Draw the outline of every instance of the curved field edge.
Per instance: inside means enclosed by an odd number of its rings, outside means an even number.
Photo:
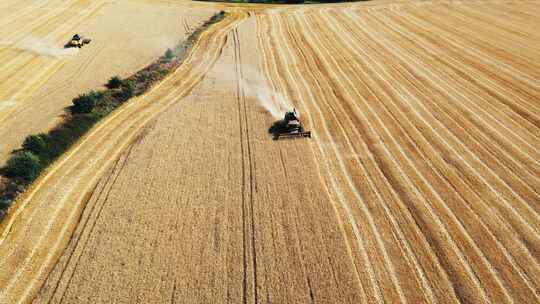
[[[117,76],[110,79],[106,90],[93,91],[80,95],[72,100],[73,106],[66,108],[63,120],[47,133],[34,134],[27,136],[21,149],[14,151],[8,161],[5,167],[0,168],[0,223],[4,219],[13,203],[22,192],[50,165],[66,151],[98,122],[120,106],[134,97],[143,95],[157,83],[161,81],[181,64],[185,58],[186,51],[190,50],[202,32],[212,25],[222,20],[226,14],[223,10],[215,14],[200,26],[191,32],[187,40],[180,43],[172,49],[167,49],[165,54],[134,74],[123,80]]]
[[[168,77],[144,95],[122,106],[100,122],[65,154],[56,161],[18,200],[17,208],[2,225],[0,240],[1,266],[6,270],[0,276],[1,287],[0,300],[10,302],[22,302],[33,297],[52,268],[69,239],[76,225],[85,204],[85,199],[100,177],[129,145],[154,118],[175,102],[161,102],[163,91],[185,96],[198,84],[219,57],[221,49],[226,39],[227,33],[247,16],[242,13],[230,13],[218,25],[214,25],[202,33],[182,65]],[[158,90],[168,86],[172,90]],[[91,164],[87,163],[89,159],[93,160]],[[47,213],[39,212],[46,209]]]

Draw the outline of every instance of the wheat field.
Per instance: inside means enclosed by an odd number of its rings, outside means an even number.
[[[540,64],[539,3],[535,1],[375,1],[365,4],[253,7],[220,5],[230,14],[203,34],[180,68],[151,90],[112,113],[46,172],[20,200],[16,211],[2,227],[0,238],[0,302],[71,303],[537,303],[540,299],[540,103]],[[259,100],[266,90],[270,96],[283,98],[298,110],[305,128],[312,131],[313,138],[273,141],[266,130],[275,119]]]

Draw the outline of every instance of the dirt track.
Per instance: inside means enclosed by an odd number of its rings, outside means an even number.
[[[164,303],[383,303],[538,303],[540,286],[539,241],[540,165],[539,80],[540,38],[536,31],[540,6],[534,1],[476,1],[472,2],[400,3],[366,7],[318,6],[234,13],[219,27],[205,33],[185,64],[161,85],[108,117],[43,177],[20,203],[19,212],[7,223],[0,240],[0,301],[30,300],[37,292],[36,303]],[[292,100],[314,139],[273,141],[266,132],[273,119],[260,105],[245,83],[260,73],[268,87]]]

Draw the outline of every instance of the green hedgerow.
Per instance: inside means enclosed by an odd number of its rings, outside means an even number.
[[[42,155],[47,152],[47,134],[41,133],[39,134],[35,135],[30,135],[26,137],[23,143],[23,147],[24,149],[33,153],[36,155]]]
[[[174,57],[174,52],[169,48],[168,48],[165,53],[165,59],[168,61],[172,60]]]
[[[121,87],[123,84],[123,80],[118,76],[113,76],[108,82],[106,86],[107,88],[111,89],[115,89]]]
[[[133,97],[135,88],[133,81],[129,80],[125,81],[123,86],[122,87],[122,96],[124,100],[126,100],[132,97]]]
[[[91,91],[92,92],[80,95],[74,99],[73,100],[73,107],[71,108],[71,112],[75,114],[78,113],[89,113],[93,110],[97,103],[99,98],[101,98],[101,92]]]
[[[93,91],[90,92],[85,94],[80,95],[74,99],[73,98],[73,102],[72,113],[91,113],[100,98],[101,98],[102,94],[101,92]]]
[[[38,156],[29,151],[20,151],[15,154],[8,160],[6,168],[6,172],[7,176],[12,177],[19,177],[24,179],[29,182],[34,180],[39,174],[42,168]]]

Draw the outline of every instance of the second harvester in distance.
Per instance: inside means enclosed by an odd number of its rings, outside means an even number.
[[[75,47],[82,48],[82,46],[83,46],[90,43],[92,39],[84,38],[79,34],[75,34],[71,39],[64,47],[67,48]]]

